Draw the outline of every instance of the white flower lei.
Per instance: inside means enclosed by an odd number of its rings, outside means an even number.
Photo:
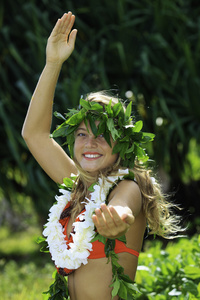
[[[67,190],[63,189],[59,189],[59,191],[62,195],[56,197],[57,203],[53,205],[50,209],[49,217],[48,221],[45,225],[45,230],[44,228],[43,234],[46,238],[51,255],[53,260],[58,268],[77,269],[83,264],[87,264],[88,260],[87,259],[90,254],[89,250],[92,251],[92,245],[91,241],[95,235],[95,228],[92,219],[95,209],[100,207],[101,203],[105,203],[108,192],[115,182],[122,178],[129,173],[128,169],[124,170],[118,170],[119,175],[115,176],[109,176],[107,181],[102,185],[102,181],[101,177],[98,181],[98,183],[93,186],[93,191],[91,194],[91,199],[87,199],[86,198],[87,202],[83,202],[85,205],[85,211],[80,214],[79,217],[80,221],[84,220],[84,222],[73,222],[75,233],[71,233],[73,239],[73,243],[69,243],[69,250],[66,243],[65,236],[63,232],[63,228],[59,221],[60,220],[60,216],[64,209],[67,203],[70,202],[71,192]]]

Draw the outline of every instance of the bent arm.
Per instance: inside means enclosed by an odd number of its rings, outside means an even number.
[[[95,226],[96,226],[98,232],[102,235],[107,238],[117,238],[123,235],[128,231],[131,226],[134,226],[135,219],[139,214],[141,210],[142,206],[142,202],[141,195],[139,188],[135,182],[131,181],[121,181],[117,187],[113,190],[110,196],[110,200],[108,206],[102,204],[100,209],[95,209],[95,214],[92,218]]]
[[[49,176],[56,182],[62,183],[63,178],[68,176],[72,173],[76,173],[76,169],[73,162],[64,151],[54,140],[49,137],[50,133],[52,118],[52,111],[54,95],[56,86],[63,62],[70,56],[74,48],[76,34],[76,30],[71,31],[75,17],[70,13],[64,14],[62,18],[58,20],[48,40],[46,52],[46,64],[41,75],[31,100],[22,130],[22,135],[27,144],[28,147],[38,162]]]

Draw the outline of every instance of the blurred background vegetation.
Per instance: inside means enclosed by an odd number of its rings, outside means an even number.
[[[2,0],[0,4],[0,139],[0,225],[4,230],[1,237],[12,235],[14,231],[20,232],[45,222],[48,210],[53,202],[57,188],[37,164],[29,152],[21,136],[21,129],[30,99],[45,62],[45,49],[47,39],[57,19],[70,9],[76,16],[75,28],[79,29],[75,50],[69,61],[63,66],[56,92],[55,110],[65,112],[67,108],[76,106],[81,95],[91,91],[111,89],[125,99],[133,100],[136,118],[143,118],[145,130],[156,133],[155,143],[149,150],[156,171],[161,179],[164,191],[173,193],[172,199],[183,207],[182,215],[185,224],[189,224],[189,237],[200,232],[200,211],[199,207],[200,191],[200,25],[200,5],[198,0],[108,0],[64,0],[15,0]],[[5,256],[7,251],[1,249],[1,253]],[[53,121],[53,129],[57,121]]]

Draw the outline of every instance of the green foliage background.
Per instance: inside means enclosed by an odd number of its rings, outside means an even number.
[[[153,147],[148,149],[152,158],[156,160],[156,166],[166,189],[170,191],[176,191],[175,200],[185,208],[183,218],[191,222],[191,234],[200,231],[200,214],[199,209],[200,187],[200,107],[199,103],[200,89],[200,5],[198,0],[94,0],[28,0],[1,0],[0,5],[0,183],[0,225],[8,222],[12,229],[1,227],[0,236],[0,259],[0,279],[1,283],[0,294],[5,299],[40,299],[41,292],[47,289],[51,280],[50,275],[54,267],[50,261],[45,261],[38,253],[37,245],[31,241],[32,237],[39,235],[41,230],[36,224],[45,222],[48,209],[53,202],[57,188],[36,163],[21,137],[21,130],[29,101],[45,62],[45,49],[47,39],[57,19],[65,12],[71,10],[76,16],[76,26],[78,33],[75,51],[69,61],[63,66],[56,92],[55,111],[65,112],[68,107],[76,106],[81,95],[94,90],[113,89],[123,98],[127,98],[127,90],[133,93],[128,95],[134,102],[136,118],[142,117],[146,131],[155,133],[156,137]],[[171,291],[170,299],[196,299],[200,298],[199,251],[199,237],[195,236],[191,240],[183,239],[176,244],[170,244],[163,250],[160,243],[145,242],[145,252],[141,253],[136,281],[142,292],[138,299],[166,299]],[[23,229],[14,236],[12,230]],[[53,130],[56,124],[54,119]]]
[[[78,36],[74,53],[68,62],[64,65],[57,88],[55,110],[62,112],[78,103],[80,95],[94,90],[115,88],[119,90],[121,97],[125,97],[127,91],[132,91],[131,99],[133,100],[137,119],[139,115],[143,118],[146,130],[156,134],[156,138],[153,148],[149,150],[153,159],[165,175],[162,182],[168,182],[170,190],[177,189],[176,200],[193,215],[191,219],[198,223],[199,211],[198,203],[200,194],[199,184],[200,176],[199,146],[200,134],[200,107],[199,103],[200,79],[200,6],[198,0],[140,0],[94,0],[71,0],[33,0],[29,1],[21,0],[12,1],[8,0],[0,2],[0,85],[0,135],[1,139],[0,148],[0,185],[1,197],[9,201],[11,211],[16,207],[24,207],[24,199],[30,196],[34,203],[36,211],[41,218],[46,217],[47,208],[51,205],[56,188],[50,181],[30,155],[20,135],[23,122],[30,98],[45,62],[45,51],[46,41],[57,19],[65,12],[71,10],[76,16],[76,22],[75,26],[78,30]],[[162,125],[157,126],[159,119]]]
[[[200,299],[200,254],[199,250],[200,246],[200,235],[195,235],[191,239],[185,238],[170,242],[165,249],[159,240],[149,241],[145,244],[145,251],[140,254],[138,268],[135,281],[141,293],[137,295],[136,299],[145,300],[173,300],[177,299],[182,300],[193,300]],[[11,259],[0,259],[0,294],[2,299],[9,300],[19,300],[23,299],[30,300],[48,300],[48,295],[42,296],[42,292],[47,291],[49,285],[53,283],[52,274],[56,270],[48,254],[39,252],[38,246],[34,241],[34,237],[40,234],[40,228],[34,228],[34,236],[31,231],[18,233],[17,239],[13,237],[13,233],[6,228],[0,231],[0,255]],[[7,246],[5,247],[2,240],[6,237],[7,241]]]

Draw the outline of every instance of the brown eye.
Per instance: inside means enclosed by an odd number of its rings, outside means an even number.
[[[79,133],[78,136],[85,136],[85,134],[83,133]]]
[[[78,132],[76,136],[79,137],[84,137],[85,135],[85,133],[80,132],[79,134]]]

